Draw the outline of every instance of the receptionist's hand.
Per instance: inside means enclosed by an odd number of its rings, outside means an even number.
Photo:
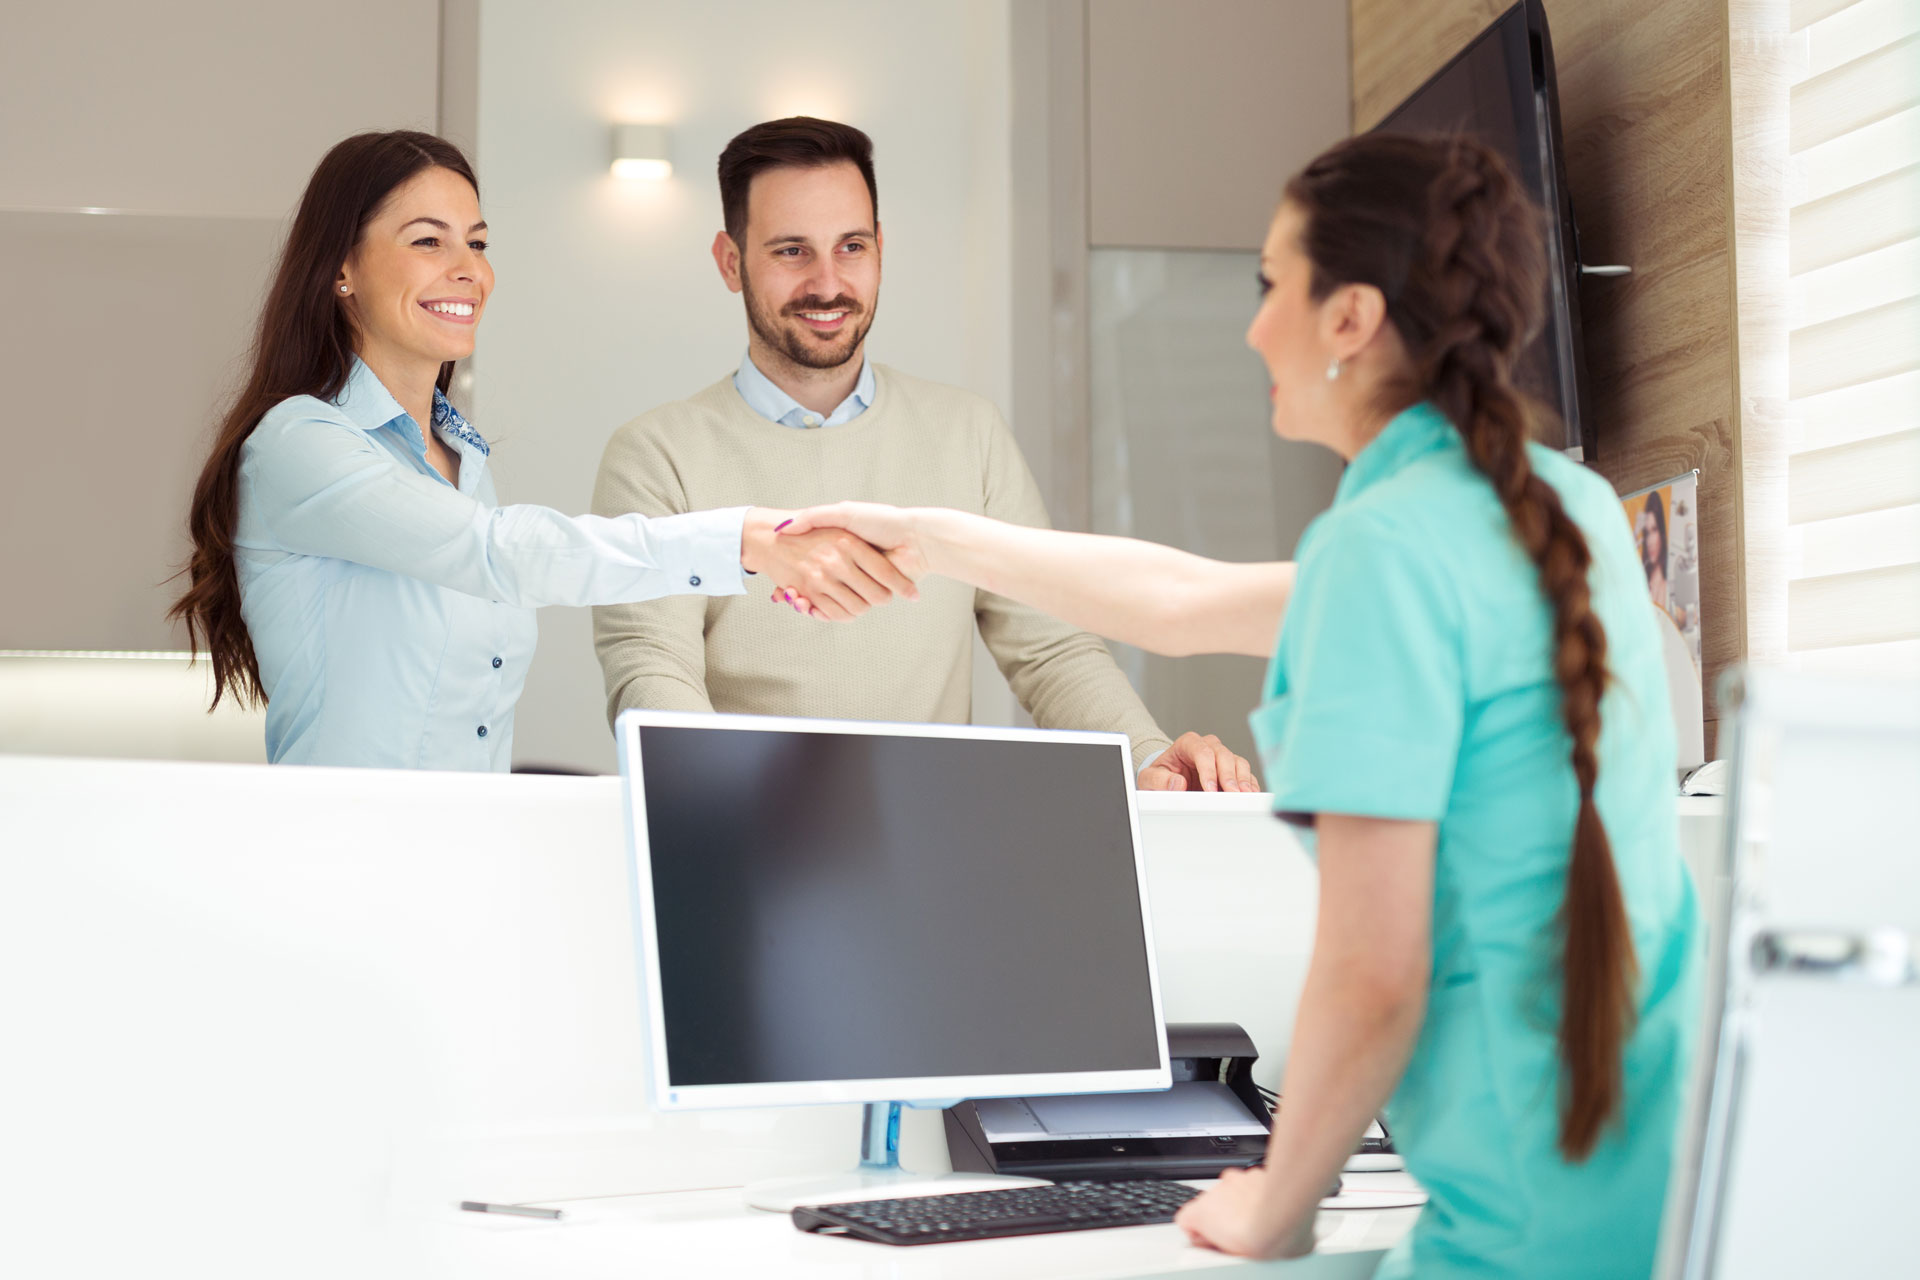
[[[860,538],[834,527],[797,535],[782,532],[795,522],[784,512],[755,507],[748,512],[743,528],[742,567],[770,578],[775,588],[773,598],[811,615],[837,621],[849,620],[898,595],[917,600],[917,587],[883,553]]]
[[[1260,789],[1249,763],[1225,746],[1217,736],[1189,732],[1184,734],[1138,775],[1138,789],[1145,790],[1256,792]]]
[[[917,579],[930,571],[930,561],[922,541],[920,512],[876,503],[848,501],[802,510],[783,528],[785,536],[795,536],[819,529],[843,529],[886,553],[894,565],[909,578]]]
[[[1227,1169],[1213,1188],[1183,1206],[1173,1219],[1195,1245],[1238,1256],[1263,1259],[1297,1257],[1312,1253],[1317,1205],[1310,1207],[1297,1222],[1277,1222],[1266,1184],[1267,1170],[1263,1167],[1251,1169]]]

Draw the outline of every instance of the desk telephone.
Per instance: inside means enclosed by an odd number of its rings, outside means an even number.
[[[1167,1031],[1173,1086],[1164,1092],[967,1100],[946,1111],[944,1119],[952,1169],[1058,1180],[1213,1179],[1225,1168],[1251,1166],[1265,1159],[1274,1095],[1252,1081],[1252,1066],[1258,1055],[1247,1033],[1236,1024],[1170,1024]],[[1346,1171],[1397,1170],[1403,1168],[1383,1119],[1373,1121]]]

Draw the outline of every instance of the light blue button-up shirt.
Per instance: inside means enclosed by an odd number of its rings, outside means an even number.
[[[872,404],[875,394],[875,377],[871,363],[864,359],[861,372],[852,393],[825,417],[801,405],[757,368],[749,355],[744,356],[734,379],[734,386],[748,406],[767,420],[798,429],[838,426],[854,419]]]
[[[498,506],[485,440],[436,392],[431,429],[459,458],[457,487],[431,468],[419,428],[367,366],[356,358],[346,387],[334,403],[303,395],[283,401],[266,413],[241,450],[234,549],[243,609],[267,695],[267,751],[271,762],[502,771],[510,767],[514,709],[536,644],[535,606],[632,602],[677,593],[725,595],[744,591],[740,552],[744,507],[667,517],[572,517],[535,505]]]

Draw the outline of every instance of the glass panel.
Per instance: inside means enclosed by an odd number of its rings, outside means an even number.
[[[1342,467],[1338,457],[1322,447],[1277,441],[1269,426],[1269,386],[1261,361],[1246,348],[1243,335],[1257,305],[1257,253],[1096,248],[1090,255],[1092,518],[1094,531],[1138,537],[1228,561],[1287,559],[1308,522],[1329,504]],[[1245,656],[1159,657],[1115,644],[1116,656],[1163,729],[1173,736],[1188,730],[1217,734],[1241,755],[1256,759],[1245,717],[1257,699],[1265,661]]]

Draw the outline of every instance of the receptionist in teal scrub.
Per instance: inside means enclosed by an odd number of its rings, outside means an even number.
[[[1310,1251],[1317,1201],[1380,1108],[1431,1202],[1381,1275],[1644,1278],[1653,1266],[1671,1152],[1693,1042],[1702,945],[1694,892],[1677,850],[1674,744],[1659,643],[1631,533],[1605,480],[1528,438],[1539,410],[1513,388],[1513,362],[1539,324],[1546,285],[1540,216],[1497,154],[1473,140],[1366,135],[1336,145],[1289,182],[1261,254],[1264,298],[1247,337],[1271,373],[1275,431],[1330,446],[1350,462],[1332,505],[1304,534],[1295,564],[1224,564],[1139,542],[1011,528],[958,513],[845,504],[801,515],[795,529],[840,525],[886,548],[909,573],[940,572],[1051,610],[1081,625],[1156,651],[1272,653],[1263,699],[1251,718],[1277,811],[1312,830],[1321,874],[1318,926],[1265,1169],[1230,1173],[1176,1219],[1198,1245],[1272,1258]]]

